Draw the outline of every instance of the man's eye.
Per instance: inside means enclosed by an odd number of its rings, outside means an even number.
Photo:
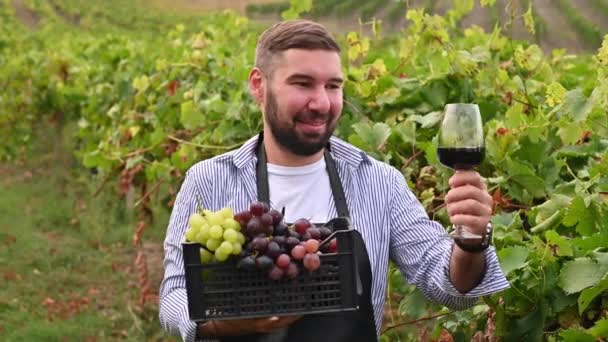
[[[310,83],[306,82],[295,82],[295,84],[301,87],[306,87],[310,86]]]

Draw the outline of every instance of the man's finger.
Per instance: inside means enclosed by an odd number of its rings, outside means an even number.
[[[480,189],[486,189],[486,185],[481,176],[475,171],[457,171],[449,180],[449,184],[451,188],[455,188],[461,186],[469,184],[474,186]]]
[[[444,200],[447,204],[452,203],[469,199],[473,199],[481,203],[487,204],[489,205],[493,203],[492,197],[484,190],[482,190],[472,185],[464,185],[459,187],[451,189],[446,195]]]
[[[467,199],[447,204],[446,208],[449,216],[453,216],[457,214],[464,214],[476,216],[480,216],[489,217],[492,213],[492,209],[490,205],[483,203],[481,203],[473,199]]]

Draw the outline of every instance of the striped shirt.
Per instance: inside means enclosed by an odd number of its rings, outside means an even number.
[[[449,279],[448,269],[453,241],[439,237],[446,231],[439,223],[430,220],[423,207],[409,188],[402,173],[392,166],[375,159],[337,137],[331,137],[330,149],[343,185],[353,227],[361,233],[368,252],[372,274],[372,286],[371,295],[377,331],[380,335],[386,293],[389,258],[395,262],[408,282],[415,285],[428,298],[453,309],[463,309],[474,305],[480,296],[487,295],[506,289],[509,285],[501,270],[494,247],[486,249],[486,271],[479,285],[464,295],[454,288]],[[170,219],[164,244],[165,255],[164,262],[165,273],[160,288],[160,301],[159,316],[162,327],[173,335],[181,335],[184,341],[195,341],[196,324],[189,319],[181,245],[190,215],[197,210],[197,197],[203,207],[214,211],[228,206],[236,212],[247,209],[250,203],[257,200],[255,149],[258,137],[254,136],[238,149],[198,163],[189,169],[176,199]],[[329,217],[337,216],[336,209],[333,204],[329,209]]]

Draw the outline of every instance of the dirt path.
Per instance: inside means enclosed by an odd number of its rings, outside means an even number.
[[[586,52],[588,50],[581,39],[578,36],[576,32],[565,16],[563,15],[555,5],[552,0],[534,0],[534,5],[539,15],[543,20],[546,25],[546,31],[543,36],[541,42],[541,47],[545,50],[549,50],[559,48],[566,48],[569,53],[575,53],[577,54]]]
[[[17,16],[21,21],[24,25],[31,29],[37,29],[40,19],[39,15],[33,10],[23,4],[21,0],[13,0],[12,3],[14,9]]]
[[[591,0],[577,0],[573,1],[570,1],[571,5],[576,8],[579,12],[581,16],[585,17],[588,21],[597,27],[601,32],[606,33],[608,32],[608,17],[598,10],[592,5]]]

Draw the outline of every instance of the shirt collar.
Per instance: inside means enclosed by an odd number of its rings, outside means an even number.
[[[370,162],[368,155],[363,150],[359,149],[339,138],[332,135],[329,142],[330,152],[335,159],[343,161],[356,170],[361,162]],[[259,139],[259,135],[255,135],[248,140],[232,154],[232,160],[237,168],[242,168],[256,159],[255,150]]]

